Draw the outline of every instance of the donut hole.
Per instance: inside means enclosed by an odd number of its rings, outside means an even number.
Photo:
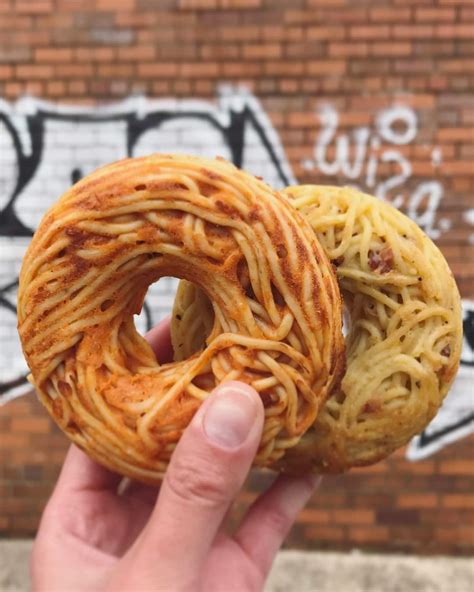
[[[135,313],[134,319],[135,327],[138,333],[143,336],[154,327],[158,325],[161,321],[171,314],[174,299],[179,280],[171,276],[163,276],[155,280],[147,287],[142,287],[146,291],[140,311]],[[160,258],[163,255],[159,253],[147,253],[144,257],[148,259]]]

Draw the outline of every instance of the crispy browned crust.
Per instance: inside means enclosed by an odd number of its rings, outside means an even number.
[[[267,467],[285,456],[314,422],[320,408],[331,391],[339,384],[344,365],[344,347],[341,332],[341,300],[333,270],[309,225],[286,200],[261,181],[224,161],[174,155],[154,155],[142,158],[127,159],[99,169],[71,188],[44,217],[24,258],[20,281],[18,312],[20,337],[39,397],[58,424],[74,442],[99,462],[126,475],[152,484],[161,478],[175,445],[200,404],[218,383],[235,378],[253,385],[274,413],[266,419],[264,432],[256,463]],[[184,361],[160,366],[149,346],[134,328],[132,315],[140,311],[148,286],[166,274],[193,281],[209,296],[215,317],[206,348]]]

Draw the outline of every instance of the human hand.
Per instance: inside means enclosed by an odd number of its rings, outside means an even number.
[[[312,477],[298,478],[279,476],[268,490],[251,507],[234,536],[226,535],[223,524],[226,516],[249,471],[261,437],[264,413],[260,397],[250,386],[238,382],[228,382],[219,386],[201,406],[183,435],[174,453],[160,489],[131,481],[125,489],[119,488],[122,478],[95,463],[73,445],[70,449],[56,487],[43,515],[31,558],[32,587],[34,592],[99,591],[147,592],[152,591],[233,591],[244,592],[261,590],[275,555],[299,512],[314,490],[317,480]],[[172,350],[169,335],[169,322],[164,322],[147,336],[160,361],[171,360]]]

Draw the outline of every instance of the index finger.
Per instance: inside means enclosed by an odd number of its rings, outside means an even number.
[[[59,477],[55,490],[55,495],[60,494],[89,491],[111,490],[115,490],[123,477],[107,469],[94,461],[78,448],[74,445],[71,445],[68,452]]]

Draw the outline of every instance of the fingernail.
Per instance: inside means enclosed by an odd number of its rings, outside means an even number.
[[[222,447],[230,449],[239,447],[247,438],[255,422],[257,415],[257,408],[256,403],[250,394],[243,390],[225,386],[214,395],[205,413],[203,421],[203,427],[209,441]]]

